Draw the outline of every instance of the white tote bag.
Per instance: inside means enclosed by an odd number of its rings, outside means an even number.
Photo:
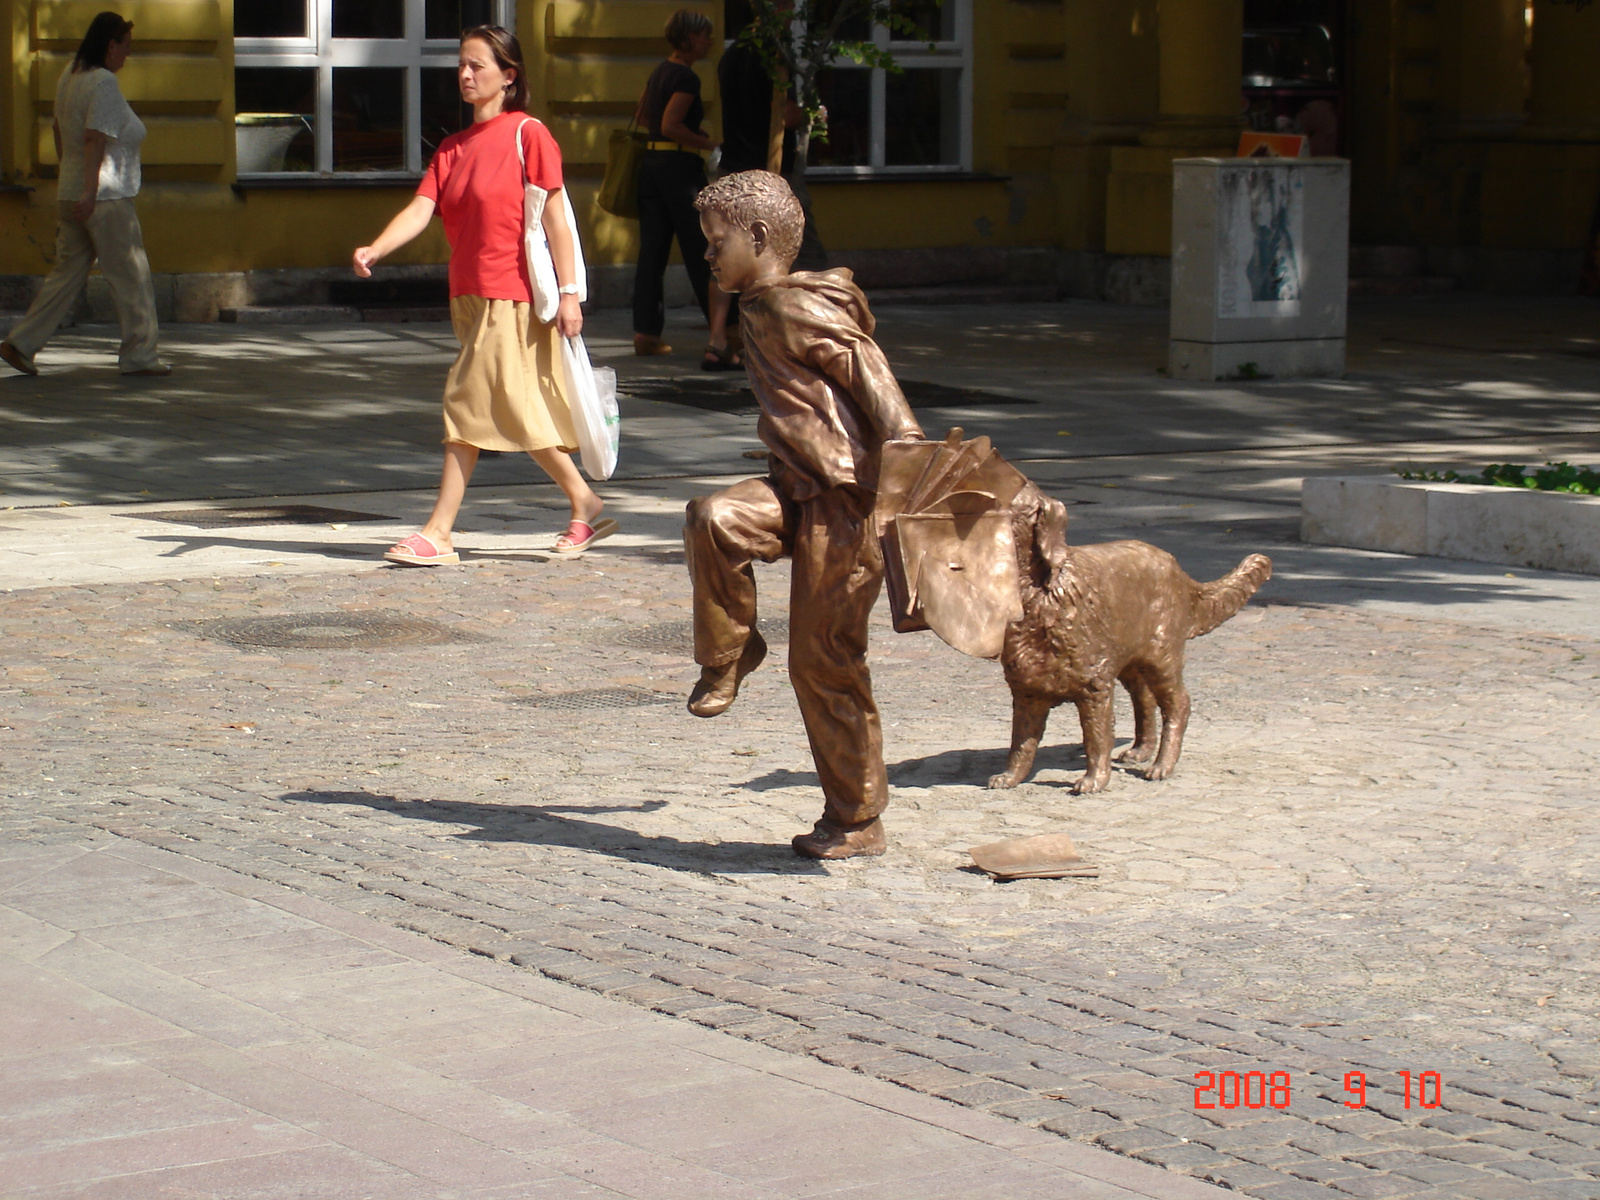
[[[616,374],[611,367],[592,367],[583,338],[562,338],[562,360],[565,371],[570,410],[577,436],[583,468],[593,481],[602,481],[610,477],[616,467],[620,438],[620,420],[616,395]]]
[[[532,311],[540,323],[547,324],[555,318],[560,300],[557,276],[542,223],[542,215],[549,192],[527,181],[522,131],[535,118],[529,118],[519,125],[515,138],[524,186],[524,245],[532,292]],[[567,223],[573,242],[577,296],[580,303],[588,299],[586,269],[575,214],[566,187],[560,190]]]

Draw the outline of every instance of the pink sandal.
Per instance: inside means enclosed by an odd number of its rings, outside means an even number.
[[[603,518],[593,524],[575,519],[571,521],[567,530],[559,536],[553,550],[557,555],[575,555],[584,552],[595,542],[616,532],[618,528],[617,521],[609,518]],[[561,545],[563,539],[567,542]]]
[[[414,533],[386,551],[383,557],[388,561],[403,565],[427,566],[457,565],[460,561],[458,553],[453,550],[443,551],[422,533]]]

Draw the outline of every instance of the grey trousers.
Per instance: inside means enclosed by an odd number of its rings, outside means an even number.
[[[31,360],[73,310],[96,259],[114,297],[122,334],[118,367],[125,373],[149,369],[160,365],[157,353],[158,327],[152,278],[142,242],[142,232],[132,199],[100,201],[86,223],[71,216],[72,203],[60,203],[56,264],[24,317],[4,338]]]

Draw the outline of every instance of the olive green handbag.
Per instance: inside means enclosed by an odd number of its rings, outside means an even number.
[[[598,198],[598,204],[601,209],[619,218],[638,219],[638,182],[641,162],[648,136],[646,131],[631,123],[627,129],[612,129],[609,140],[607,163]]]

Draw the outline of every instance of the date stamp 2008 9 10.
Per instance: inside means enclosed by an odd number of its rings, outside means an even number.
[[[1197,1071],[1195,1075],[1194,1109],[1238,1109],[1288,1108],[1291,1104],[1293,1083],[1288,1071],[1265,1072]],[[1440,1072],[1428,1071],[1415,1076],[1409,1071],[1399,1071],[1404,1108],[1411,1108],[1414,1100],[1423,1109],[1438,1109],[1443,1104],[1443,1084]],[[1358,1110],[1367,1104],[1368,1081],[1363,1071],[1351,1071],[1344,1076],[1344,1088],[1350,1098],[1344,1101],[1346,1107]]]

